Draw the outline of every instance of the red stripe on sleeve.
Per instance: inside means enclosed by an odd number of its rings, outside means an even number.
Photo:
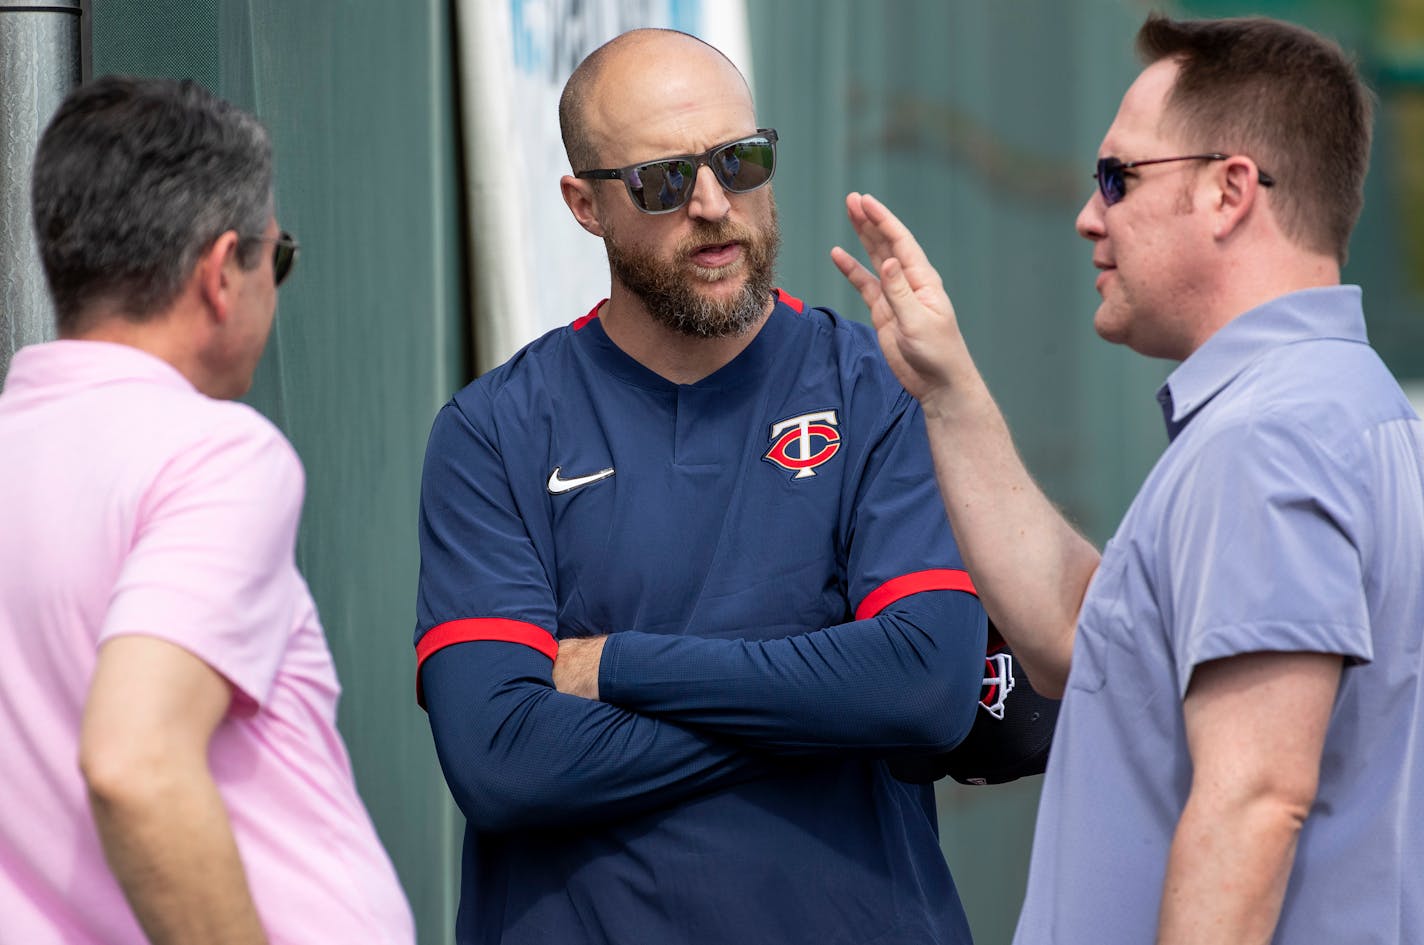
[[[557,658],[558,644],[552,634],[540,627],[525,622],[500,618],[471,618],[446,622],[433,627],[423,635],[416,645],[417,659],[416,697],[421,708],[425,706],[420,680],[420,667],[434,653],[453,644],[475,641],[490,641],[507,642],[525,645],[553,659]]]
[[[577,319],[571,324],[571,328],[575,331],[579,331],[584,327],[592,320],[598,316],[599,310],[609,299],[603,299],[596,304],[587,314]]]
[[[908,574],[889,580],[867,595],[856,610],[855,619],[859,620],[874,617],[892,604],[908,596],[925,591],[940,590],[955,590],[978,595],[967,571],[951,569],[932,569]]]
[[[780,288],[776,289],[778,301],[787,305],[798,313],[803,313],[806,304],[801,300],[790,295]]]

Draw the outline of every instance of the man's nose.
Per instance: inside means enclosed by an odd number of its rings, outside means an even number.
[[[1080,211],[1075,221],[1076,232],[1085,239],[1094,240],[1102,238],[1105,234],[1103,223],[1103,212],[1106,208],[1098,191],[1094,190]]]
[[[730,211],[730,202],[725,191],[709,165],[701,165],[697,169],[693,190],[688,206],[689,214],[695,217],[712,221],[718,221],[724,219]]]

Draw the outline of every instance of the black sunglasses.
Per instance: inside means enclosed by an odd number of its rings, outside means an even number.
[[[644,213],[659,214],[678,210],[690,198],[700,166],[706,164],[724,189],[732,193],[745,193],[764,186],[772,179],[775,167],[777,132],[772,129],[759,129],[755,135],[718,145],[701,154],[673,156],[614,169],[579,170],[574,176],[581,179],[622,179],[634,205]]]
[[[274,286],[280,286],[290,273],[299,249],[299,244],[291,234],[284,230],[277,237],[255,236],[242,237],[244,240],[252,242],[270,242],[274,243],[273,262]]]
[[[1106,206],[1111,206],[1122,200],[1126,193],[1126,172],[1134,167],[1156,164],[1192,160],[1218,161],[1228,159],[1230,155],[1217,152],[1123,162],[1115,157],[1106,157],[1098,159],[1094,176]],[[1271,176],[1258,168],[1258,180],[1261,185],[1267,187],[1273,186],[1275,182]]]

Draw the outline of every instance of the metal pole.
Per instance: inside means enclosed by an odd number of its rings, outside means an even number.
[[[29,188],[33,158],[40,134],[62,99],[81,80],[81,0],[43,3],[0,0],[0,383],[5,377],[13,353],[22,346],[55,337],[51,304],[32,233]]]

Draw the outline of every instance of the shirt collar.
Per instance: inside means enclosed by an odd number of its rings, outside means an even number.
[[[64,339],[27,346],[16,352],[5,379],[4,392],[12,396],[37,396],[71,391],[121,381],[139,380],[180,389],[195,390],[192,384],[171,364],[152,354],[128,345],[103,341]]]
[[[1242,313],[1215,333],[1172,372],[1157,393],[1170,439],[1174,439],[1196,412],[1268,350],[1301,341],[1331,338],[1367,343],[1360,288],[1351,284],[1308,289],[1286,294]]]
[[[792,299],[778,288],[773,310],[750,343],[736,357],[713,373],[691,385],[679,385],[662,377],[633,358],[616,345],[603,329],[601,319],[595,317],[583,323],[577,331],[579,341],[597,364],[608,372],[633,385],[649,389],[671,391],[683,387],[714,389],[745,386],[773,369],[782,341],[791,329],[792,321],[799,312]]]

